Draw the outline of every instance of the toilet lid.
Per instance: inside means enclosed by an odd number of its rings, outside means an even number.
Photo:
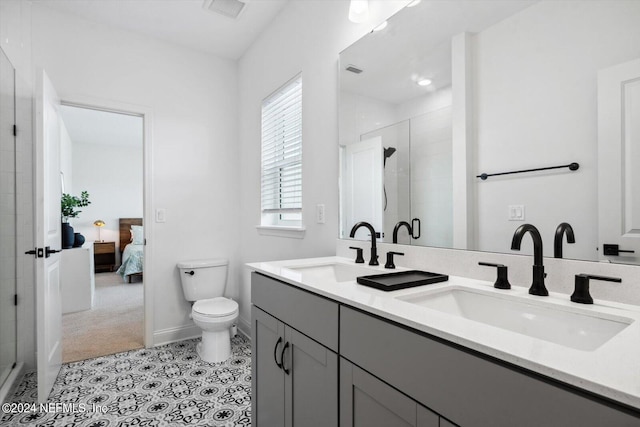
[[[228,298],[220,297],[216,297],[216,298],[201,300],[195,302],[192,309],[199,314],[210,317],[221,317],[231,315],[238,311],[238,303]]]

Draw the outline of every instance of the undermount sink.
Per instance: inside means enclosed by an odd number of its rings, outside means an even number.
[[[315,282],[319,281],[326,282],[339,282],[354,281],[359,276],[374,274],[379,271],[361,266],[339,263],[329,263],[329,264],[298,266],[290,266],[284,267],[301,275],[300,279],[303,281]]]
[[[589,311],[568,310],[564,307],[542,302],[533,303],[525,298],[481,291],[476,289],[456,287],[435,291],[397,297],[397,299],[423,307],[499,328],[584,351],[594,351],[632,323],[633,319]]]

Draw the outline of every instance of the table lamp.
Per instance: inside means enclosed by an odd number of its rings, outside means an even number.
[[[97,220],[93,222],[94,226],[98,227],[99,236],[98,241],[98,242],[102,242],[101,237],[101,229],[105,224],[106,223],[102,220]]]

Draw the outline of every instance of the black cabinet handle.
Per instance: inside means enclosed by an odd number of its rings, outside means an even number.
[[[421,222],[419,218],[415,218],[413,219],[412,220],[412,235],[411,235],[413,239],[417,239],[421,237]],[[416,233],[416,229],[417,231],[417,236]],[[417,223],[417,228],[416,226]]]
[[[274,350],[274,359],[277,366],[282,369],[283,367],[282,363],[277,361],[277,349],[280,344],[282,341],[282,337],[279,337],[275,345]]]
[[[285,367],[284,358],[284,354],[287,348],[289,347],[290,343],[288,342],[286,342],[282,350],[281,355],[281,366],[285,373],[288,375],[290,374],[290,370]]]

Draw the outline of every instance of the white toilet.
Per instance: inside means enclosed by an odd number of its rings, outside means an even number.
[[[197,351],[202,360],[211,363],[223,362],[231,356],[231,339],[230,328],[235,324],[238,317],[238,303],[223,296],[227,279],[228,261],[224,259],[208,259],[201,260],[185,261],[178,263],[184,295],[187,301],[193,302],[191,315],[196,325],[202,329],[202,341],[198,344]]]

